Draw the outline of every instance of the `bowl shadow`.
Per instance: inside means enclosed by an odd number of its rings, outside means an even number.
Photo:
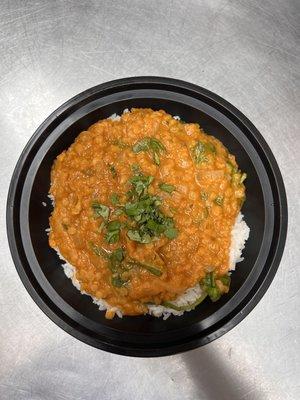
[[[256,387],[251,381],[238,372],[239,365],[233,365],[234,361],[231,357],[232,350],[231,346],[223,355],[213,344],[208,344],[207,346],[191,351],[182,355],[182,359],[197,389],[197,394],[199,399],[204,398],[208,400],[238,400],[245,399],[266,400],[268,395],[260,388]]]

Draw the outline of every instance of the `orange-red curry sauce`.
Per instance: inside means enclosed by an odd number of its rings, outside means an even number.
[[[79,135],[71,146],[57,157],[52,168],[50,194],[54,196],[55,206],[50,221],[50,246],[59,250],[65,259],[76,268],[76,277],[81,285],[81,289],[97,298],[105,299],[109,304],[122,310],[125,315],[137,315],[147,312],[146,303],[160,304],[174,299],[201,280],[208,271],[215,271],[216,276],[222,276],[229,271],[229,253],[231,242],[231,231],[245,196],[244,175],[238,169],[235,159],[217,139],[204,133],[198,124],[178,121],[164,111],[154,111],[150,109],[133,109],[118,120],[105,119],[98,122]],[[137,228],[140,222],[127,215],[123,207],[134,207],[143,196],[154,200],[153,207],[172,228],[166,233],[140,237]],[[144,191],[132,183],[132,177],[148,181]],[[110,260],[111,254],[117,254],[117,268]],[[135,232],[129,237],[128,230]],[[118,270],[122,263],[127,265]],[[118,229],[109,231],[109,227]]]

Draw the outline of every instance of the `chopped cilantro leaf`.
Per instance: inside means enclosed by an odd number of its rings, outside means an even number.
[[[168,228],[168,229],[164,231],[164,235],[168,238],[170,239],[174,239],[178,236],[178,232],[176,228]]]
[[[164,191],[170,194],[175,190],[175,186],[170,184],[165,183],[161,183],[160,185],[159,183],[159,188],[163,191]]]
[[[135,175],[137,175],[141,174],[141,170],[140,165],[136,163],[135,165],[134,163],[131,167],[132,171]]]
[[[128,281],[123,279],[122,278],[120,275],[116,274],[115,276],[112,276],[111,280],[111,284],[115,287],[120,288],[124,286],[128,283]]]
[[[152,156],[153,160],[156,165],[160,165],[160,156],[164,151],[165,153],[166,149],[164,145],[157,139],[152,137],[146,137],[136,142],[132,149],[134,153],[147,152],[149,152]]]
[[[120,232],[118,231],[120,230],[114,230],[116,231],[111,231],[106,233],[105,238],[106,242],[110,244],[116,243],[119,239]]]
[[[197,165],[203,162],[207,162],[208,160],[207,155],[209,154],[216,153],[216,149],[214,145],[210,143],[206,143],[199,141],[198,141],[192,149],[192,154],[193,158]]]
[[[119,202],[119,195],[115,193],[114,192],[111,196],[111,202],[113,205],[117,205]]]
[[[102,216],[106,221],[109,217],[110,212],[109,207],[106,206],[96,201],[94,201],[91,206],[93,210],[95,218],[96,217]]]
[[[129,182],[131,183],[133,187],[130,192],[130,201],[124,205],[124,213],[131,219],[133,223],[130,229],[128,230],[127,235],[131,240],[141,243],[150,243],[150,242],[163,234],[170,239],[174,239],[177,235],[177,231],[175,228],[173,218],[165,216],[159,207],[161,204],[161,198],[148,194],[148,188],[153,179],[152,177],[141,175],[132,177]],[[171,188],[167,187],[169,191]]]
[[[105,240],[109,243],[111,244],[115,243],[119,240],[120,234],[121,224],[119,221],[115,220],[110,222],[106,225],[107,231],[107,232],[105,236]]]
[[[117,230],[119,230],[121,227],[121,223],[119,221],[115,220],[110,222],[107,225],[107,230],[110,232]]]
[[[138,175],[134,175],[129,181],[132,185],[137,196],[140,196],[145,193],[154,178],[152,176]],[[133,194],[135,193],[130,193]]]

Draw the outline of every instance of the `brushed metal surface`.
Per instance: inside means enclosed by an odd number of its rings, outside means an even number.
[[[123,399],[206,399],[284,400],[300,398],[299,337],[299,272],[300,260],[299,229],[300,187],[299,182],[300,126],[299,103],[299,34],[300,2],[296,0],[273,0],[139,1],[42,1],[2,0],[0,10],[0,210],[1,225],[0,236],[0,396],[1,400],[54,399],[68,400]],[[84,89],[108,80],[134,75],[158,75],[183,79],[203,86],[226,98],[250,118],[267,140],[278,161],[286,186],[289,205],[289,230],[285,252],[278,272],[269,290],[259,304],[243,322],[220,339],[202,348],[184,354],[156,359],[137,359],[108,354],[79,342],[53,324],[38,308],[28,295],[16,273],[8,247],[5,228],[5,204],[10,177],[22,149],[38,125],[63,102]]]

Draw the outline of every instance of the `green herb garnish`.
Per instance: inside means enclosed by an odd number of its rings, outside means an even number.
[[[115,220],[110,222],[107,225],[107,230],[110,232],[117,230],[119,230],[121,227],[121,223],[119,221]]]
[[[208,295],[213,302],[217,301],[221,296],[221,293],[219,289],[216,285],[215,280],[215,272],[213,271],[208,273],[207,273],[203,280],[200,283],[201,287]]]
[[[209,197],[208,193],[207,193],[203,191],[200,196],[203,201],[206,201]]]
[[[118,208],[113,211],[114,215],[119,216],[123,214],[124,213],[122,209],[120,208]]]
[[[219,195],[214,199],[214,203],[218,205],[218,206],[222,206],[224,201],[224,197]]]
[[[163,272],[157,267],[149,264],[132,259],[131,258],[128,262],[127,260],[127,264],[132,267],[135,267],[147,270],[147,271],[156,276],[161,276]]]
[[[197,164],[203,163],[208,161],[207,155],[210,154],[214,154],[216,153],[216,149],[214,145],[210,143],[206,143],[199,141],[198,141],[192,149],[192,155],[195,162]]]
[[[164,233],[164,235],[168,238],[172,240],[173,239],[175,239],[178,235],[178,230],[175,228],[171,227],[171,228],[166,229]]]
[[[116,146],[117,146],[122,149],[127,148],[125,147],[129,147],[130,146],[122,141],[123,140],[118,139],[116,140],[115,140],[111,143]]]
[[[115,178],[117,177],[117,172],[115,166],[113,164],[109,164],[109,169],[114,179]]]
[[[122,263],[124,259],[124,252],[122,248],[119,248],[111,252],[97,245],[90,243],[90,246],[93,252],[98,256],[100,256],[107,260],[108,262],[107,266],[112,273],[111,284],[116,287],[119,288],[127,284],[129,280],[124,280],[122,277],[122,273],[125,271]]]
[[[118,205],[119,203],[119,195],[115,193],[114,192],[111,196],[111,203],[114,205]]]
[[[208,153],[216,154],[216,147],[211,143],[209,142],[204,144],[205,148],[205,151]]]
[[[91,206],[94,213],[94,215],[96,218],[101,216],[102,217],[106,220],[108,220],[110,212],[109,207],[106,206],[96,201],[94,201]]]
[[[111,201],[113,205],[119,207],[113,211],[114,215],[124,214],[129,218],[126,222],[121,224],[118,220],[109,221],[110,212],[110,208],[98,202],[92,202],[92,208],[96,217],[102,216],[105,221],[100,227],[98,231],[101,232],[105,226],[105,239],[107,243],[112,244],[117,242],[120,238],[120,231],[122,227],[128,229],[127,236],[132,240],[141,243],[146,244],[151,242],[164,234],[170,240],[174,239],[178,236],[178,232],[176,228],[172,217],[165,215],[159,207],[163,201],[158,196],[150,195],[148,189],[153,180],[153,177],[144,175],[139,170],[138,174],[133,176],[129,181],[131,188],[127,193],[128,202],[122,205],[119,204],[119,196],[115,192],[111,196]],[[173,185],[165,184],[160,184],[161,189],[170,193],[175,189]]]
[[[122,262],[124,258],[124,250],[121,248],[119,248],[115,250],[111,253],[110,259],[114,261],[115,262]]]
[[[136,175],[142,174],[141,173],[141,169],[140,165],[136,163],[136,164],[131,165],[132,172]]]
[[[231,174],[235,173],[237,172],[237,168],[232,162],[228,160],[226,163],[226,164],[229,169]]]
[[[128,283],[128,279],[123,279],[122,274],[124,270],[122,262],[123,262],[125,256],[123,248],[119,248],[111,252],[109,259],[108,266],[112,273],[111,284],[115,287],[119,288],[124,286]]]
[[[165,147],[158,139],[151,137],[146,137],[136,142],[132,149],[134,153],[147,152],[149,152],[152,156],[153,161],[156,165],[160,165],[160,156],[163,152],[167,152]]]
[[[111,281],[112,285],[118,288],[125,286],[129,281],[129,279],[124,279],[123,273],[129,271],[133,268],[143,269],[156,276],[160,277],[163,273],[161,269],[151,264],[146,263],[138,261],[129,257],[126,259],[125,253],[123,249],[119,248],[111,252],[103,248],[92,243],[90,243],[90,247],[96,255],[104,258],[108,263],[107,265],[112,274]]]
[[[132,197],[136,196],[139,197],[146,193],[147,190],[154,178],[151,176],[140,175],[136,175],[132,177],[129,181],[132,185],[133,187],[133,191],[131,191],[127,194]]]
[[[219,279],[224,285],[228,287],[230,286],[231,278],[228,274],[221,276]]]
[[[118,248],[110,253],[109,258],[108,267],[111,271],[114,274],[123,272],[122,269],[122,262],[124,259],[124,255],[125,257],[124,251],[122,248]]]
[[[170,194],[175,190],[175,186],[170,184],[165,183],[161,183],[160,185],[159,183],[159,188],[163,191],[164,191]]]
[[[174,219],[163,214],[159,207],[161,204],[161,198],[148,194],[148,188],[154,178],[150,176],[145,176],[140,174],[135,176],[129,180],[132,186],[131,190],[128,193],[128,197],[130,201],[125,204],[123,209],[125,214],[132,220],[132,227],[128,230],[127,235],[131,240],[141,243],[149,243],[163,234],[170,239],[174,239],[178,234],[173,220]]]
[[[107,231],[107,232],[105,236],[105,240],[110,244],[116,243],[119,239],[120,235],[121,224],[119,221],[115,220],[110,222],[106,225]]]
[[[91,242],[89,244],[91,249],[94,253],[95,255],[100,256],[106,259],[109,259],[110,255],[110,252],[103,248]]]
[[[100,233],[101,233],[105,226],[105,222],[103,221],[102,221],[98,229],[96,230]]]
[[[128,230],[127,235],[132,241],[135,241],[141,243],[146,244],[151,242],[151,236],[147,233],[141,233],[137,230]]]
[[[116,274],[117,275],[112,276],[111,281],[112,286],[119,288],[123,287],[124,286],[128,283],[128,280],[124,280],[120,275]]]
[[[228,160],[226,163],[226,164],[229,169],[231,176],[232,183],[236,186],[238,186],[242,184],[245,180],[247,178],[247,174],[246,173],[242,173],[232,162]]]

